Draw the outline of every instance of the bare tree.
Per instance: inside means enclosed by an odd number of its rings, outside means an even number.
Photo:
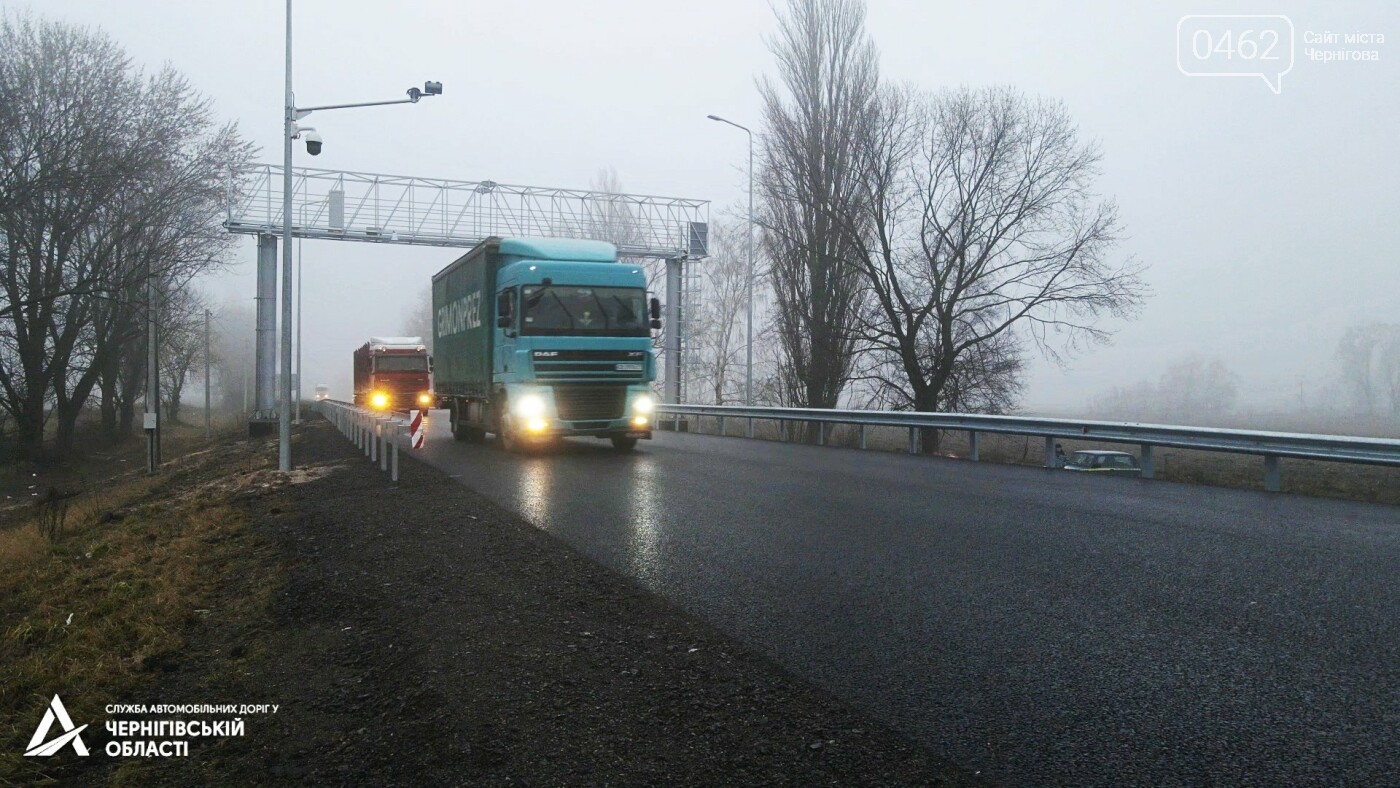
[[[178,423],[181,407],[181,397],[190,374],[204,359],[205,299],[193,288],[184,288],[171,293],[163,305],[159,319],[161,404],[166,407],[166,417],[173,423]]]
[[[873,354],[863,372],[884,404],[924,411],[1004,412],[1014,405],[1021,383],[1023,343],[1031,343],[1052,360],[1086,343],[1105,342],[1111,336],[1100,319],[1132,316],[1146,291],[1135,262],[1110,259],[1118,231],[1115,205],[1093,193],[1100,155],[1093,145],[1080,143],[1074,124],[1061,103],[1027,97],[1009,88],[949,91],[924,99],[908,91],[886,89],[854,143],[863,189],[859,214],[846,225],[869,292],[860,327]]]
[[[747,284],[748,272],[744,234],[748,223],[734,224],[713,223],[710,228],[710,257],[702,262],[703,298],[699,311],[690,324],[690,346],[699,385],[703,386],[708,399],[713,405],[743,400],[744,329],[743,314],[747,301]]]
[[[1337,356],[1343,382],[1352,401],[1354,411],[1363,417],[1372,418],[1384,412],[1400,418],[1400,324],[1369,323],[1348,328],[1339,342]]]
[[[212,355],[219,388],[219,399],[225,409],[237,412],[243,412],[245,401],[252,399],[255,357],[254,344],[255,313],[246,301],[223,303],[215,312],[213,322]]]
[[[767,133],[762,137],[760,188],[762,204],[763,243],[769,263],[769,277],[776,301],[774,328],[783,353],[779,377],[782,400],[789,405],[835,408],[851,376],[863,290],[859,269],[854,263],[851,228],[863,220],[856,206],[863,195],[851,143],[868,124],[878,89],[877,53],[864,28],[864,4],[856,0],[790,0],[769,46],[778,61],[779,82],[760,80]]]
[[[0,280],[0,405],[15,418],[24,447],[33,454],[42,450],[45,424],[53,412],[58,418],[56,445],[60,452],[71,445],[76,420],[98,381],[115,379],[108,358],[126,359],[144,309],[135,296],[153,278],[162,290],[175,291],[213,264],[232,240],[220,227],[229,171],[247,160],[252,151],[231,126],[216,127],[208,101],[169,67],[147,77],[103,34],[66,24],[8,15],[0,20],[0,104],[10,108],[0,129],[0,166],[7,189],[0,207],[0,242],[6,265]]]
[[[1112,390],[1096,399],[1090,409],[1094,418],[1150,421],[1192,425],[1218,424],[1233,412],[1238,398],[1238,377],[1219,360],[1196,355],[1190,355],[1174,361],[1155,381],[1142,381]]]
[[[405,317],[404,322],[405,326],[404,335],[409,336],[421,336],[424,340],[431,354],[433,350],[434,333],[434,320],[432,300],[432,287],[430,282],[420,290],[414,303]]]

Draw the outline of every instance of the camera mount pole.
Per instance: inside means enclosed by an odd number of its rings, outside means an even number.
[[[280,345],[279,351],[280,367],[280,381],[278,403],[279,445],[279,470],[284,472],[292,470],[290,443],[291,437],[291,378],[290,373],[292,305],[292,226],[291,221],[292,199],[292,149],[296,112],[293,101],[292,82],[292,0],[286,0],[286,53],[284,123],[284,157],[282,269]]]
[[[295,106],[292,85],[292,0],[286,0],[286,56],[284,106],[284,154],[283,173],[281,321],[279,351],[280,383],[278,397],[279,450],[279,471],[292,470],[291,448],[292,386],[292,333],[293,315],[292,298],[293,284],[292,261],[292,143],[301,134],[296,121],[318,110],[416,103],[424,96],[440,95],[443,89],[440,82],[427,81],[421,90],[415,87],[407,91],[407,98],[387,101],[316,106],[299,109]],[[319,149],[311,150],[314,155]]]

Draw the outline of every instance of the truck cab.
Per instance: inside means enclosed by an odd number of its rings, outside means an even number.
[[[659,305],[648,299],[642,267],[618,262],[616,248],[603,242],[560,239],[495,239],[494,271],[482,271],[483,304],[475,305],[472,293],[449,286],[451,266],[435,279],[434,304],[438,312],[439,397],[452,412],[454,435],[468,441],[494,432],[508,448],[570,436],[609,438],[618,449],[631,449],[639,439],[649,439],[655,399],[650,386],[655,377],[651,330],[659,325]],[[477,375],[485,385],[473,389],[469,364],[460,364],[457,355],[478,352],[489,362],[489,375]],[[452,343],[452,330],[459,324],[479,322],[488,342]],[[467,318],[457,319],[451,304],[467,301]],[[464,272],[463,285],[479,278]],[[487,313],[483,321],[472,309]]]
[[[422,338],[416,337],[371,337],[367,343],[356,350],[354,356],[354,404],[382,411],[404,411],[430,408],[434,401],[430,381],[431,359]]]

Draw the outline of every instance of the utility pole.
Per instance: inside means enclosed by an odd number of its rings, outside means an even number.
[[[157,430],[159,415],[158,388],[159,384],[158,366],[156,312],[156,290],[154,278],[151,274],[149,257],[146,264],[147,292],[147,388],[144,400],[143,428],[147,436],[147,474],[156,474],[160,462],[159,453],[159,436]]]
[[[211,360],[210,356],[211,344],[211,312],[206,307],[205,311],[204,362],[204,381],[205,401],[204,436],[206,440],[211,438]]]

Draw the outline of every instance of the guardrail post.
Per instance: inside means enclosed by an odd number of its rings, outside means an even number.
[[[979,435],[977,431],[973,430],[968,432],[969,444],[969,459],[975,462],[980,461],[980,456]]]
[[[1265,490],[1271,492],[1281,492],[1281,484],[1280,458],[1276,455],[1264,455],[1265,481]]]
[[[867,447],[867,442],[866,425],[863,423],[858,425],[859,443],[859,448],[864,451]]]
[[[718,416],[718,433],[721,437],[726,435],[726,421],[724,416]]]
[[[403,426],[397,422],[395,422],[392,429],[393,434],[392,443],[391,480],[397,484],[399,477],[399,462],[400,434]]]
[[[1150,444],[1140,444],[1141,457],[1140,460],[1142,478],[1153,479],[1155,472],[1155,467],[1153,453],[1153,446]]]
[[[1050,436],[1045,436],[1045,458],[1044,467],[1049,468],[1057,468],[1057,461],[1054,449],[1054,438]]]
[[[376,461],[378,456],[379,442],[379,431],[380,421],[376,416],[373,420],[369,433],[370,445],[369,457],[372,463]]]
[[[380,433],[379,465],[382,472],[388,470],[388,444],[390,436],[392,422],[387,423],[382,419],[378,426]]]
[[[908,451],[911,455],[918,453],[918,430],[914,427],[909,427]]]
[[[362,416],[362,428],[364,445],[363,447],[365,456],[373,459],[373,442],[370,427],[369,416]]]
[[[826,443],[826,422],[818,422],[818,445],[823,447]]]
[[[754,436],[754,420],[751,416],[747,419],[746,432],[746,437],[752,439]]]
[[[779,442],[787,442],[787,429],[788,423],[785,419],[779,421]]]

